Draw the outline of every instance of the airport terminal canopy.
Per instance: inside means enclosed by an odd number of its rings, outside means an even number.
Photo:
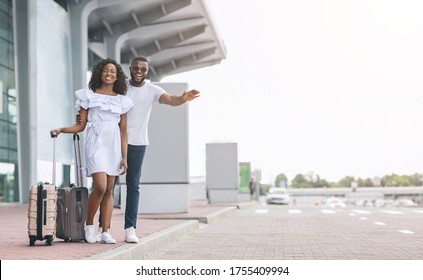
[[[146,56],[150,62],[149,80],[158,81],[165,76],[209,66],[220,63],[226,57],[226,51],[223,41],[219,36],[212,18],[210,8],[205,0],[125,0],[121,1],[115,0],[108,1],[94,1],[96,6],[88,16],[88,46],[91,51],[100,57],[113,57],[123,64],[129,64],[132,58],[138,55]]]

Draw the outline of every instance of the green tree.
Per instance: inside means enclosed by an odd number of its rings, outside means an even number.
[[[281,174],[277,175],[274,184],[275,182],[275,187],[279,187],[281,182],[284,182],[283,185],[286,186],[288,185],[288,181],[287,176],[283,173],[279,173]]]
[[[368,179],[363,180],[363,187],[371,187],[373,186],[373,182],[370,178],[366,178]]]
[[[373,181],[369,178],[364,179],[360,178],[358,178],[357,181],[359,187],[372,187],[373,185]]]
[[[313,188],[317,188],[330,187],[330,185],[325,179],[321,179],[320,176],[317,175],[317,179],[313,182],[311,182]]]
[[[311,188],[312,186],[311,182],[308,182],[303,174],[297,174],[292,181],[291,187],[296,188]]]
[[[393,173],[390,175],[386,175],[382,178],[383,184],[384,182],[383,186],[391,187],[402,186],[411,186],[411,184],[409,178],[406,177],[408,176],[401,176]]]
[[[371,187],[375,186],[374,181],[370,178],[360,178],[356,179],[352,176],[346,176],[337,182],[330,182],[323,179],[318,176],[312,177],[315,179],[308,179],[307,175],[301,174],[297,174],[292,181],[290,186],[293,188],[317,188],[326,187],[335,188],[339,187],[350,188],[352,182],[356,181],[359,188],[360,187]],[[380,186],[385,186],[391,187],[400,186],[423,186],[423,174],[417,173],[410,175],[399,175],[392,173],[394,174],[382,176],[381,178],[377,177],[380,182]],[[286,176],[282,173],[276,177],[275,181],[275,185],[278,186],[281,180],[287,180]],[[377,186],[379,186],[379,182],[378,181]]]
[[[351,183],[356,180],[355,179],[355,178],[351,176],[345,176],[345,177],[341,179],[338,183],[339,187],[342,187],[347,188],[351,187]]]
[[[407,176],[409,180],[411,185],[414,186],[422,186],[423,182],[423,179],[422,174],[416,173],[415,174],[408,176]]]

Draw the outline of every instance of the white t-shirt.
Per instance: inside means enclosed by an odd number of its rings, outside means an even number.
[[[128,90],[126,96],[132,100],[134,104],[131,110],[127,114],[127,124],[128,144],[135,145],[149,145],[148,134],[148,126],[150,115],[154,102],[158,102],[160,97],[166,91],[160,87],[155,85],[148,81],[146,81],[142,87],[136,87],[131,85],[127,79]]]

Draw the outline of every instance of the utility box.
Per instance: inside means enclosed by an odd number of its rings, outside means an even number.
[[[238,202],[239,174],[239,168],[237,143],[206,143],[206,186],[209,202],[213,203]]]

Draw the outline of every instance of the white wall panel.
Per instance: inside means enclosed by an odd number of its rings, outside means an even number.
[[[214,189],[234,190],[238,190],[239,182],[239,167],[238,158],[237,143],[206,143],[206,182],[207,190]]]
[[[155,104],[152,110],[149,126],[149,143],[144,161],[141,179],[142,183],[156,184],[163,183],[189,183],[189,154],[188,113],[188,104],[184,104],[180,106],[172,106],[160,104]],[[165,89],[167,93],[180,95],[189,88],[187,83],[157,83],[157,85]]]
[[[74,114],[74,94],[71,90],[71,72],[72,66],[70,56],[70,29],[68,23],[67,12],[55,2],[51,0],[37,0],[37,15],[36,19],[37,29],[37,46],[36,51],[37,63],[36,67],[37,89],[37,147],[38,153],[37,160],[52,161],[52,139],[50,138],[49,131],[54,128],[72,125],[75,121]],[[72,135],[62,134],[56,142],[56,160],[59,162],[69,164],[74,160],[72,144]],[[42,181],[48,178],[37,178]]]

